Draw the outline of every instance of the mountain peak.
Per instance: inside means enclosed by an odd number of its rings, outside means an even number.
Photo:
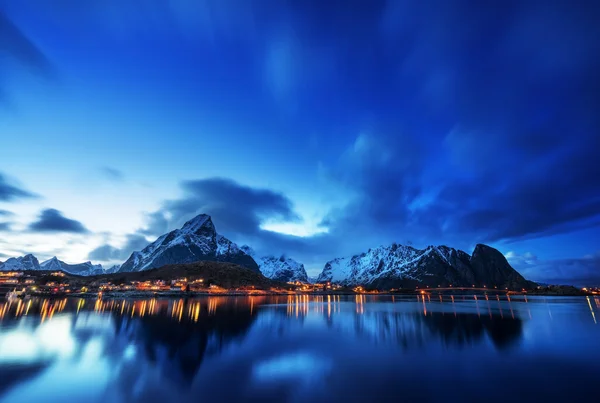
[[[225,237],[217,233],[214,225],[210,216],[206,214],[200,214],[186,222],[181,229],[177,229],[163,235],[140,251],[133,252],[127,261],[122,264],[118,272],[133,272],[157,268],[171,264],[189,263],[206,260],[228,262],[238,264],[259,273],[259,268],[256,262],[239,248],[236,244]]]
[[[206,214],[200,214],[186,222],[182,228],[182,231],[193,233],[204,232],[215,232],[215,228],[210,216]]]
[[[482,254],[485,254],[494,255],[497,259],[498,255],[504,257],[504,256],[501,252],[494,248],[490,246],[483,244],[477,244],[473,252],[472,257],[473,258]]]

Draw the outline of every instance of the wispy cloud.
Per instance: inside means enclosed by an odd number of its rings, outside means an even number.
[[[106,166],[104,166],[100,168],[100,170],[101,174],[107,179],[112,181],[119,182],[123,181],[125,179],[125,175],[122,171],[112,167]]]
[[[33,193],[23,189],[13,183],[9,182],[8,178],[0,172],[0,201],[8,202],[17,200],[21,199],[34,198],[39,197]]]

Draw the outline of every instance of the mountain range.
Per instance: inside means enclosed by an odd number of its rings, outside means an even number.
[[[316,282],[330,282],[346,286],[360,285],[383,289],[396,288],[411,288],[417,286],[490,286],[514,288],[531,288],[534,284],[524,278],[510,266],[502,253],[486,245],[478,244],[472,255],[446,246],[430,246],[424,249],[419,249],[394,243],[388,246],[381,246],[353,256],[335,259],[327,262]],[[210,216],[201,214],[186,222],[181,228],[163,235],[140,251],[136,251],[121,265],[116,265],[107,270],[90,262],[78,264],[68,264],[54,257],[40,264],[35,256],[31,254],[16,258],[11,258],[0,264],[0,270],[59,270],[79,275],[138,272],[169,265],[207,261],[225,262],[240,265],[274,280],[287,282],[292,281],[310,282],[304,265],[287,256],[260,256],[249,246],[239,246],[217,232]]]
[[[80,264],[69,264],[62,261],[55,257],[41,263],[38,260],[32,253],[24,256],[15,258],[10,258],[3,263],[0,263],[0,271],[15,271],[34,270],[57,271],[63,271],[71,274],[84,276],[93,275],[104,274],[104,271],[101,265],[95,265],[88,261]]]
[[[486,286],[504,288],[530,288],[535,284],[527,280],[511,267],[500,251],[486,245],[478,244],[472,255],[460,250],[444,246],[430,246],[424,249],[419,249],[394,243],[394,244],[371,249],[365,253],[344,258],[338,258],[326,263],[324,269],[317,279],[318,283],[328,281],[346,286],[366,285],[376,288],[411,288],[417,286],[446,286],[481,287]]]

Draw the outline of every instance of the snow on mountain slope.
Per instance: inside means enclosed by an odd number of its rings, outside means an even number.
[[[57,271],[63,271],[71,274],[85,276],[93,275],[104,274],[104,269],[103,271],[102,265],[95,265],[88,261],[83,263],[77,264],[69,264],[64,262],[60,260],[56,257],[54,257],[40,264],[40,270]]]
[[[190,263],[200,261],[219,261],[235,263],[246,267],[254,271],[259,272],[258,264],[234,243],[223,236],[217,233],[210,216],[201,214],[185,223],[183,227],[163,235],[140,251],[133,252],[129,259],[120,267],[119,272],[132,272],[146,270],[170,264]]]
[[[24,256],[15,258],[11,258],[7,259],[4,263],[0,264],[0,271],[12,271],[35,270],[40,270],[40,266],[39,262],[37,258],[31,254],[29,254]]]
[[[90,261],[79,264],[68,264],[54,257],[40,264],[38,260],[35,256],[29,254],[22,257],[11,258],[2,264],[0,264],[0,270],[7,271],[41,270],[48,271],[63,271],[71,274],[87,276],[88,275],[102,274],[103,270],[101,265],[93,265]]]
[[[411,271],[416,261],[430,250],[418,250],[410,246],[406,246],[395,244],[391,245],[370,249],[368,252],[350,257],[338,258],[326,263],[322,273],[318,277],[317,282],[323,282],[328,281],[348,286],[360,284],[368,284],[376,279],[394,271],[399,276],[414,279]]]
[[[253,257],[258,264],[261,272],[266,277],[275,280],[285,282],[296,282],[294,281],[308,282],[308,277],[303,264],[298,262],[293,259],[283,256],[279,257],[271,256],[267,256],[259,257],[253,249],[248,246],[242,246],[241,249],[247,254]]]

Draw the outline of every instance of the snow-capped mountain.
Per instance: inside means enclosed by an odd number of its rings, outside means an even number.
[[[420,249],[394,244],[371,249],[368,252],[350,257],[335,259],[327,263],[318,278],[318,282],[329,281],[346,286],[367,285],[379,288],[424,286],[451,285],[459,286],[486,285],[502,287],[524,287],[532,285],[512,268],[500,252],[486,245],[477,245],[472,257],[462,251],[445,246],[430,246],[424,249]]]
[[[31,254],[26,255],[21,257],[7,259],[4,263],[0,263],[0,270],[5,271],[13,271],[36,270],[40,270],[40,266],[39,262],[37,258]]]
[[[121,265],[119,264],[115,264],[117,265],[114,265],[104,271],[104,274],[110,274],[118,272],[121,267]]]
[[[103,274],[104,272],[101,265],[93,265],[90,261],[79,264],[68,264],[54,257],[40,264],[37,258],[32,253],[24,256],[10,259],[0,265],[0,270],[7,271],[43,270],[44,271],[63,271],[72,274],[85,276],[90,275]]]
[[[161,236],[154,242],[150,244],[141,251],[133,252],[129,259],[121,266],[118,272],[132,272],[146,270],[170,264],[190,263],[200,261],[217,261],[235,263],[260,273],[257,263],[234,243],[223,236],[217,233],[210,216],[202,214],[185,223],[181,229],[177,229]]]
[[[257,263],[262,274],[266,277],[275,280],[285,282],[293,282],[295,281],[308,282],[308,277],[303,264],[298,262],[293,259],[283,256],[279,257],[271,256],[267,256],[259,257],[253,249],[246,245],[241,247],[244,252],[252,257]]]
[[[50,271],[63,271],[71,274],[85,276],[93,275],[104,274],[104,271],[101,264],[95,265],[88,261],[83,263],[77,264],[69,264],[59,260],[56,256],[40,264],[40,269]]]

